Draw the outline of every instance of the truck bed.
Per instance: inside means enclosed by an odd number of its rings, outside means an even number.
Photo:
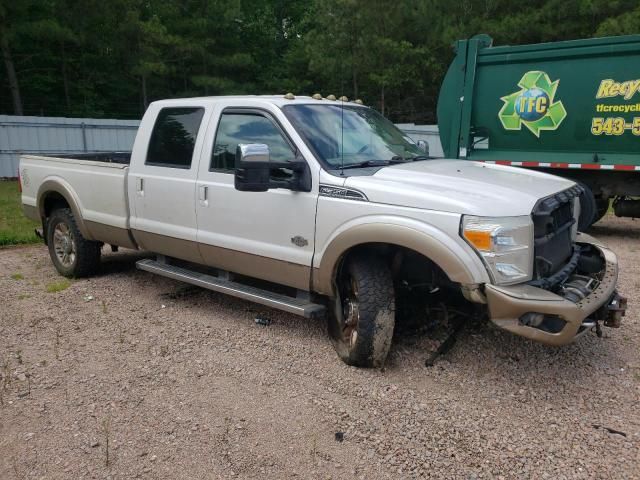
[[[100,152],[98,153],[89,153],[66,155],[61,158],[69,159],[84,160],[98,162],[115,163],[129,166],[131,158],[131,152]],[[59,158],[61,157],[50,156],[48,155],[43,157]]]
[[[61,195],[73,209],[77,210],[76,218],[82,218],[83,235],[90,240],[97,240],[117,244],[115,238],[127,240],[129,225],[129,207],[127,197],[127,184],[130,154],[121,152],[73,155],[62,157],[22,155],[20,165],[20,174],[22,185],[22,201],[26,215],[39,221],[42,213],[37,209],[46,207],[46,202],[40,197],[55,184],[55,195]],[[121,240],[120,246],[128,246]]]

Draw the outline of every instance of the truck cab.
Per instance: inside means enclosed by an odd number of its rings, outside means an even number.
[[[442,307],[472,307],[508,331],[548,344],[565,345],[602,322],[617,327],[626,305],[616,291],[617,261],[614,253],[576,229],[581,188],[571,181],[542,173],[484,163],[432,159],[414,142],[373,109],[346,99],[287,96],[239,96],[165,100],[151,103],[140,125],[131,156],[58,158],[23,156],[20,167],[25,213],[41,221],[53,263],[64,276],[89,275],[98,265],[103,243],[154,252],[158,257],[137,262],[142,269],[305,316],[328,316],[329,333],[339,355],[348,364],[367,367],[383,365],[397,324],[407,312],[406,304],[419,305],[428,321],[438,320]]]

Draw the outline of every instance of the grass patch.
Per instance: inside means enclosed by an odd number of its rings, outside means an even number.
[[[24,279],[24,275],[20,273],[15,273],[10,276],[13,280],[19,281]]]
[[[25,217],[22,212],[21,199],[17,181],[0,181],[0,246],[33,243],[37,243],[39,240],[34,233],[34,228],[39,226],[37,223]]]
[[[71,282],[67,279],[63,279],[61,280],[52,282],[46,285],[46,291],[49,293],[56,293],[64,290],[68,288],[71,284]]]

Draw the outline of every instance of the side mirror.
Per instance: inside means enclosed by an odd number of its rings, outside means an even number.
[[[235,189],[240,191],[261,192],[268,191],[270,186],[270,156],[269,147],[265,144],[238,144],[236,151],[235,166]]]
[[[418,148],[424,152],[428,157],[429,154],[429,144],[424,140],[418,140],[416,144]]]
[[[269,148],[267,144],[238,144],[236,151],[234,184],[236,190],[254,192],[265,192],[273,188],[284,188],[296,191],[311,192],[311,173],[307,162],[296,153],[296,160],[284,162],[271,162]],[[271,170],[280,168],[293,171],[293,178],[284,180],[271,179]]]

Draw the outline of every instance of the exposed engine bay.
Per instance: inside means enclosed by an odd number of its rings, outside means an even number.
[[[600,286],[605,268],[605,260],[597,249],[591,245],[585,244],[576,244],[570,261],[560,270],[548,278],[529,282],[529,284],[552,292],[573,303],[578,304],[587,298]],[[584,320],[578,334],[592,328],[601,336],[600,321],[606,326],[616,328],[620,326],[621,319],[625,312],[627,300],[615,291],[605,304]],[[521,324],[533,327],[552,333],[557,333],[563,329],[566,322],[558,316],[546,315],[540,313],[530,312],[520,317]]]
[[[605,260],[597,249],[593,245],[576,242],[577,236],[578,198],[585,193],[578,184],[570,189],[563,191],[539,201],[532,214],[534,225],[534,279],[527,284],[552,292],[573,303],[578,304],[594,292],[601,283],[605,269]],[[604,322],[605,326],[618,327],[626,305],[626,300],[614,292],[606,304],[587,318],[578,333],[593,328],[601,335],[599,322]],[[559,317],[532,312],[519,317],[522,324],[553,333],[561,331],[566,323]]]

